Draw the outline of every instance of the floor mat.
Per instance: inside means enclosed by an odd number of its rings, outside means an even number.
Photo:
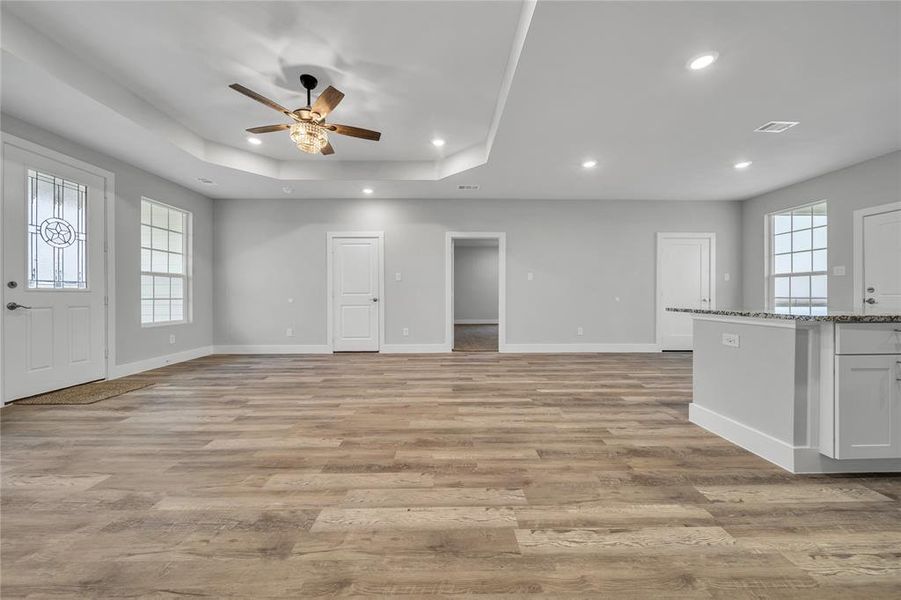
[[[21,399],[12,402],[17,405],[84,405],[91,404],[152,385],[152,382],[142,381],[111,380],[113,381],[100,381],[79,385]]]

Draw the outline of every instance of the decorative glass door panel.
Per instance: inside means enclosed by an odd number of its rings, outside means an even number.
[[[28,289],[87,289],[87,186],[49,174],[29,169],[27,187]]]

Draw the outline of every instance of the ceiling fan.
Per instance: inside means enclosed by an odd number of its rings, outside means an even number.
[[[247,129],[248,133],[257,134],[289,130],[291,139],[301,151],[313,154],[331,155],[335,153],[328,139],[328,132],[375,141],[380,141],[381,132],[345,125],[326,123],[325,118],[343,100],[344,94],[330,85],[318,97],[311,105],[311,92],[319,83],[313,75],[303,74],[300,78],[300,82],[307,92],[307,105],[293,111],[237,83],[231,84],[230,88],[275,110],[293,119],[294,123],[255,127]]]

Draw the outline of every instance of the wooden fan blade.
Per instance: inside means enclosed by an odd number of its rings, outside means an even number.
[[[344,96],[344,94],[330,85],[322,92],[312,106],[311,110],[317,113],[323,118],[327,115],[340,103]]]
[[[331,131],[339,134],[374,141],[379,141],[381,136],[380,132],[370,130],[351,126],[336,124],[328,124],[324,126]]]
[[[247,132],[255,134],[267,133],[272,132],[290,129],[291,126],[287,124],[281,124],[279,125],[275,125],[263,126],[246,129]]]
[[[234,90],[271,108],[294,118],[293,113],[286,108],[271,100],[237,83],[233,83],[229,87]]]
[[[321,154],[326,155],[330,155],[335,153],[334,149],[333,148],[329,142],[326,146],[322,148],[321,153]]]

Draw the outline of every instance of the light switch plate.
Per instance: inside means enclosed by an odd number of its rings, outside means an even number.
[[[395,275],[395,281],[400,281],[402,280],[402,276],[401,272],[396,272]]]
[[[169,344],[175,344],[176,342],[176,337],[174,334],[170,334],[169,337]]]
[[[845,266],[834,266],[833,269],[833,273],[831,273],[835,276],[845,276],[846,274],[846,270]]]
[[[735,347],[737,348],[740,347],[740,338],[738,334],[726,333],[722,333],[722,344],[726,346]]]
[[[532,281],[534,278],[533,272],[528,272],[527,275],[527,279],[528,281]]]
[[[409,336],[409,328],[403,328],[402,331],[402,335],[406,337],[407,336]]]
[[[584,333],[583,326],[582,328],[581,326],[577,328],[577,334],[578,336],[582,336]]]
[[[286,337],[293,337],[294,335],[294,333],[293,328],[289,327],[290,328],[286,328]]]
[[[724,281],[728,282],[731,278],[731,274],[727,272],[728,273],[724,273]]]

